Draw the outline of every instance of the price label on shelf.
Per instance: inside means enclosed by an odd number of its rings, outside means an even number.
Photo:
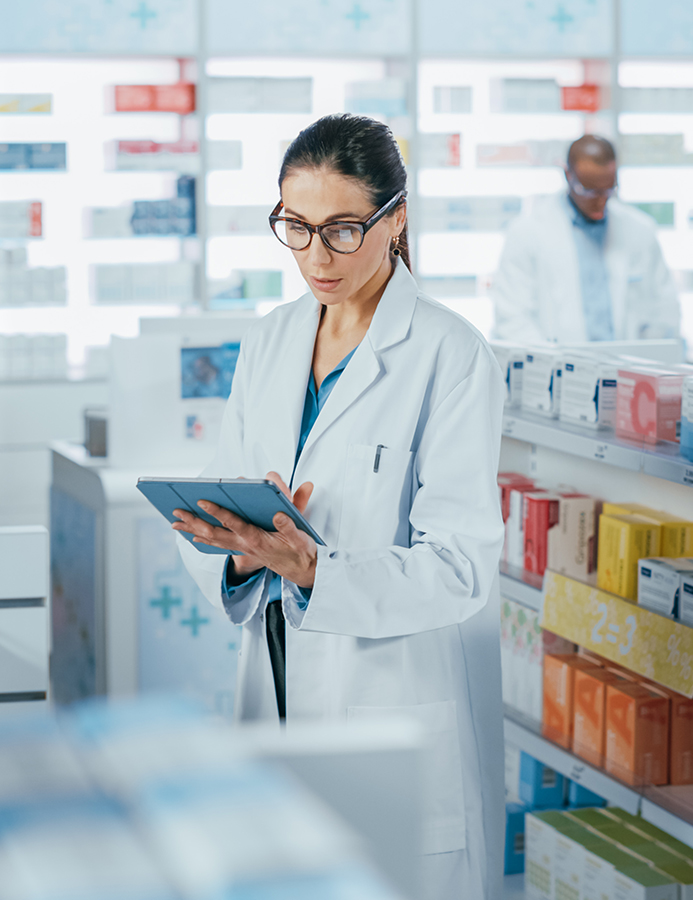
[[[693,698],[693,629],[647,610],[616,596],[548,570],[544,579],[544,599],[541,626],[622,666],[688,696]]]

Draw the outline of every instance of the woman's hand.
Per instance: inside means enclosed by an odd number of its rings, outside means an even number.
[[[208,514],[219,521],[220,526],[214,526],[180,508],[173,511],[180,521],[173,524],[172,529],[194,534],[193,542],[239,552],[245,555],[231,557],[235,575],[239,580],[243,580],[260,569],[266,567],[301,587],[308,588],[313,586],[317,559],[317,546],[311,537],[298,529],[288,515],[277,513],[272,520],[277,532],[268,532],[243,520],[228,510],[209,501],[199,501],[198,505]],[[304,512],[313,490],[313,484],[307,481],[299,487],[292,497],[288,487],[276,472],[269,472],[265,478],[274,482],[277,486],[294,504],[300,512]]]

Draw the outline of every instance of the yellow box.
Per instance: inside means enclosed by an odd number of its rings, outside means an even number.
[[[599,521],[599,528],[597,582],[599,588],[637,603],[638,575],[638,559],[653,555],[660,555],[661,526],[649,519],[639,515],[611,515],[601,514]]]
[[[604,502],[602,512],[608,515],[637,515],[652,520],[661,526],[661,537],[660,556],[669,557],[688,557],[693,556],[693,522],[665,512],[653,509],[639,503],[612,503]]]

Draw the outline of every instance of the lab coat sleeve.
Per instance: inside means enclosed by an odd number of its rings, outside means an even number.
[[[178,547],[185,566],[205,597],[216,607],[225,611],[234,624],[241,625],[248,621],[266,599],[271,572],[264,577],[255,578],[237,588],[231,596],[227,598],[224,586],[227,555],[202,553],[188,541],[177,534]],[[213,460],[201,473],[201,477],[239,477],[243,472],[243,431],[246,339],[242,343],[233,380],[231,394],[225,409],[216,454]]]
[[[494,334],[496,338],[524,342],[543,342],[545,338],[539,323],[539,306],[536,257],[531,230],[523,216],[511,224],[508,230],[498,269],[493,280],[492,293],[495,317]]]
[[[441,628],[465,621],[485,605],[496,576],[503,536],[503,526],[498,497],[497,480],[503,401],[502,375],[488,348],[480,344],[472,372],[453,388],[428,418],[416,456],[417,488],[410,509],[411,546],[353,550],[318,547],[318,559],[311,600],[305,611],[299,610],[297,587],[283,580],[283,605],[288,625],[298,629],[375,639],[394,637]]]
[[[649,316],[649,322],[644,325],[638,338],[645,339],[676,338],[680,336],[680,305],[675,285],[671,273],[664,260],[660,245],[655,234],[653,232],[650,265],[652,282],[650,292],[652,299],[653,307]]]

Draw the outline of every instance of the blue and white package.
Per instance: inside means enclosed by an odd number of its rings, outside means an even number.
[[[568,781],[568,804],[569,808],[582,808],[605,807],[608,803],[603,797],[585,788],[578,783],[573,781]]]
[[[689,376],[684,379],[682,390],[682,404],[681,423],[680,444],[681,454],[686,458],[693,461],[693,376]]]
[[[562,808],[564,800],[564,777],[522,751],[520,763],[520,778],[519,791],[520,799],[532,809],[557,809]]]
[[[516,408],[521,406],[524,361],[525,357],[525,349],[509,341],[494,340],[491,344],[491,348],[498,362],[505,380],[506,387],[505,408]]]
[[[506,803],[504,866],[504,874],[509,875],[524,872],[525,854],[525,813],[530,810],[524,803]]]
[[[618,370],[615,365],[604,362],[594,357],[572,354],[565,355],[561,381],[560,420],[597,429],[615,427],[617,380]]]

